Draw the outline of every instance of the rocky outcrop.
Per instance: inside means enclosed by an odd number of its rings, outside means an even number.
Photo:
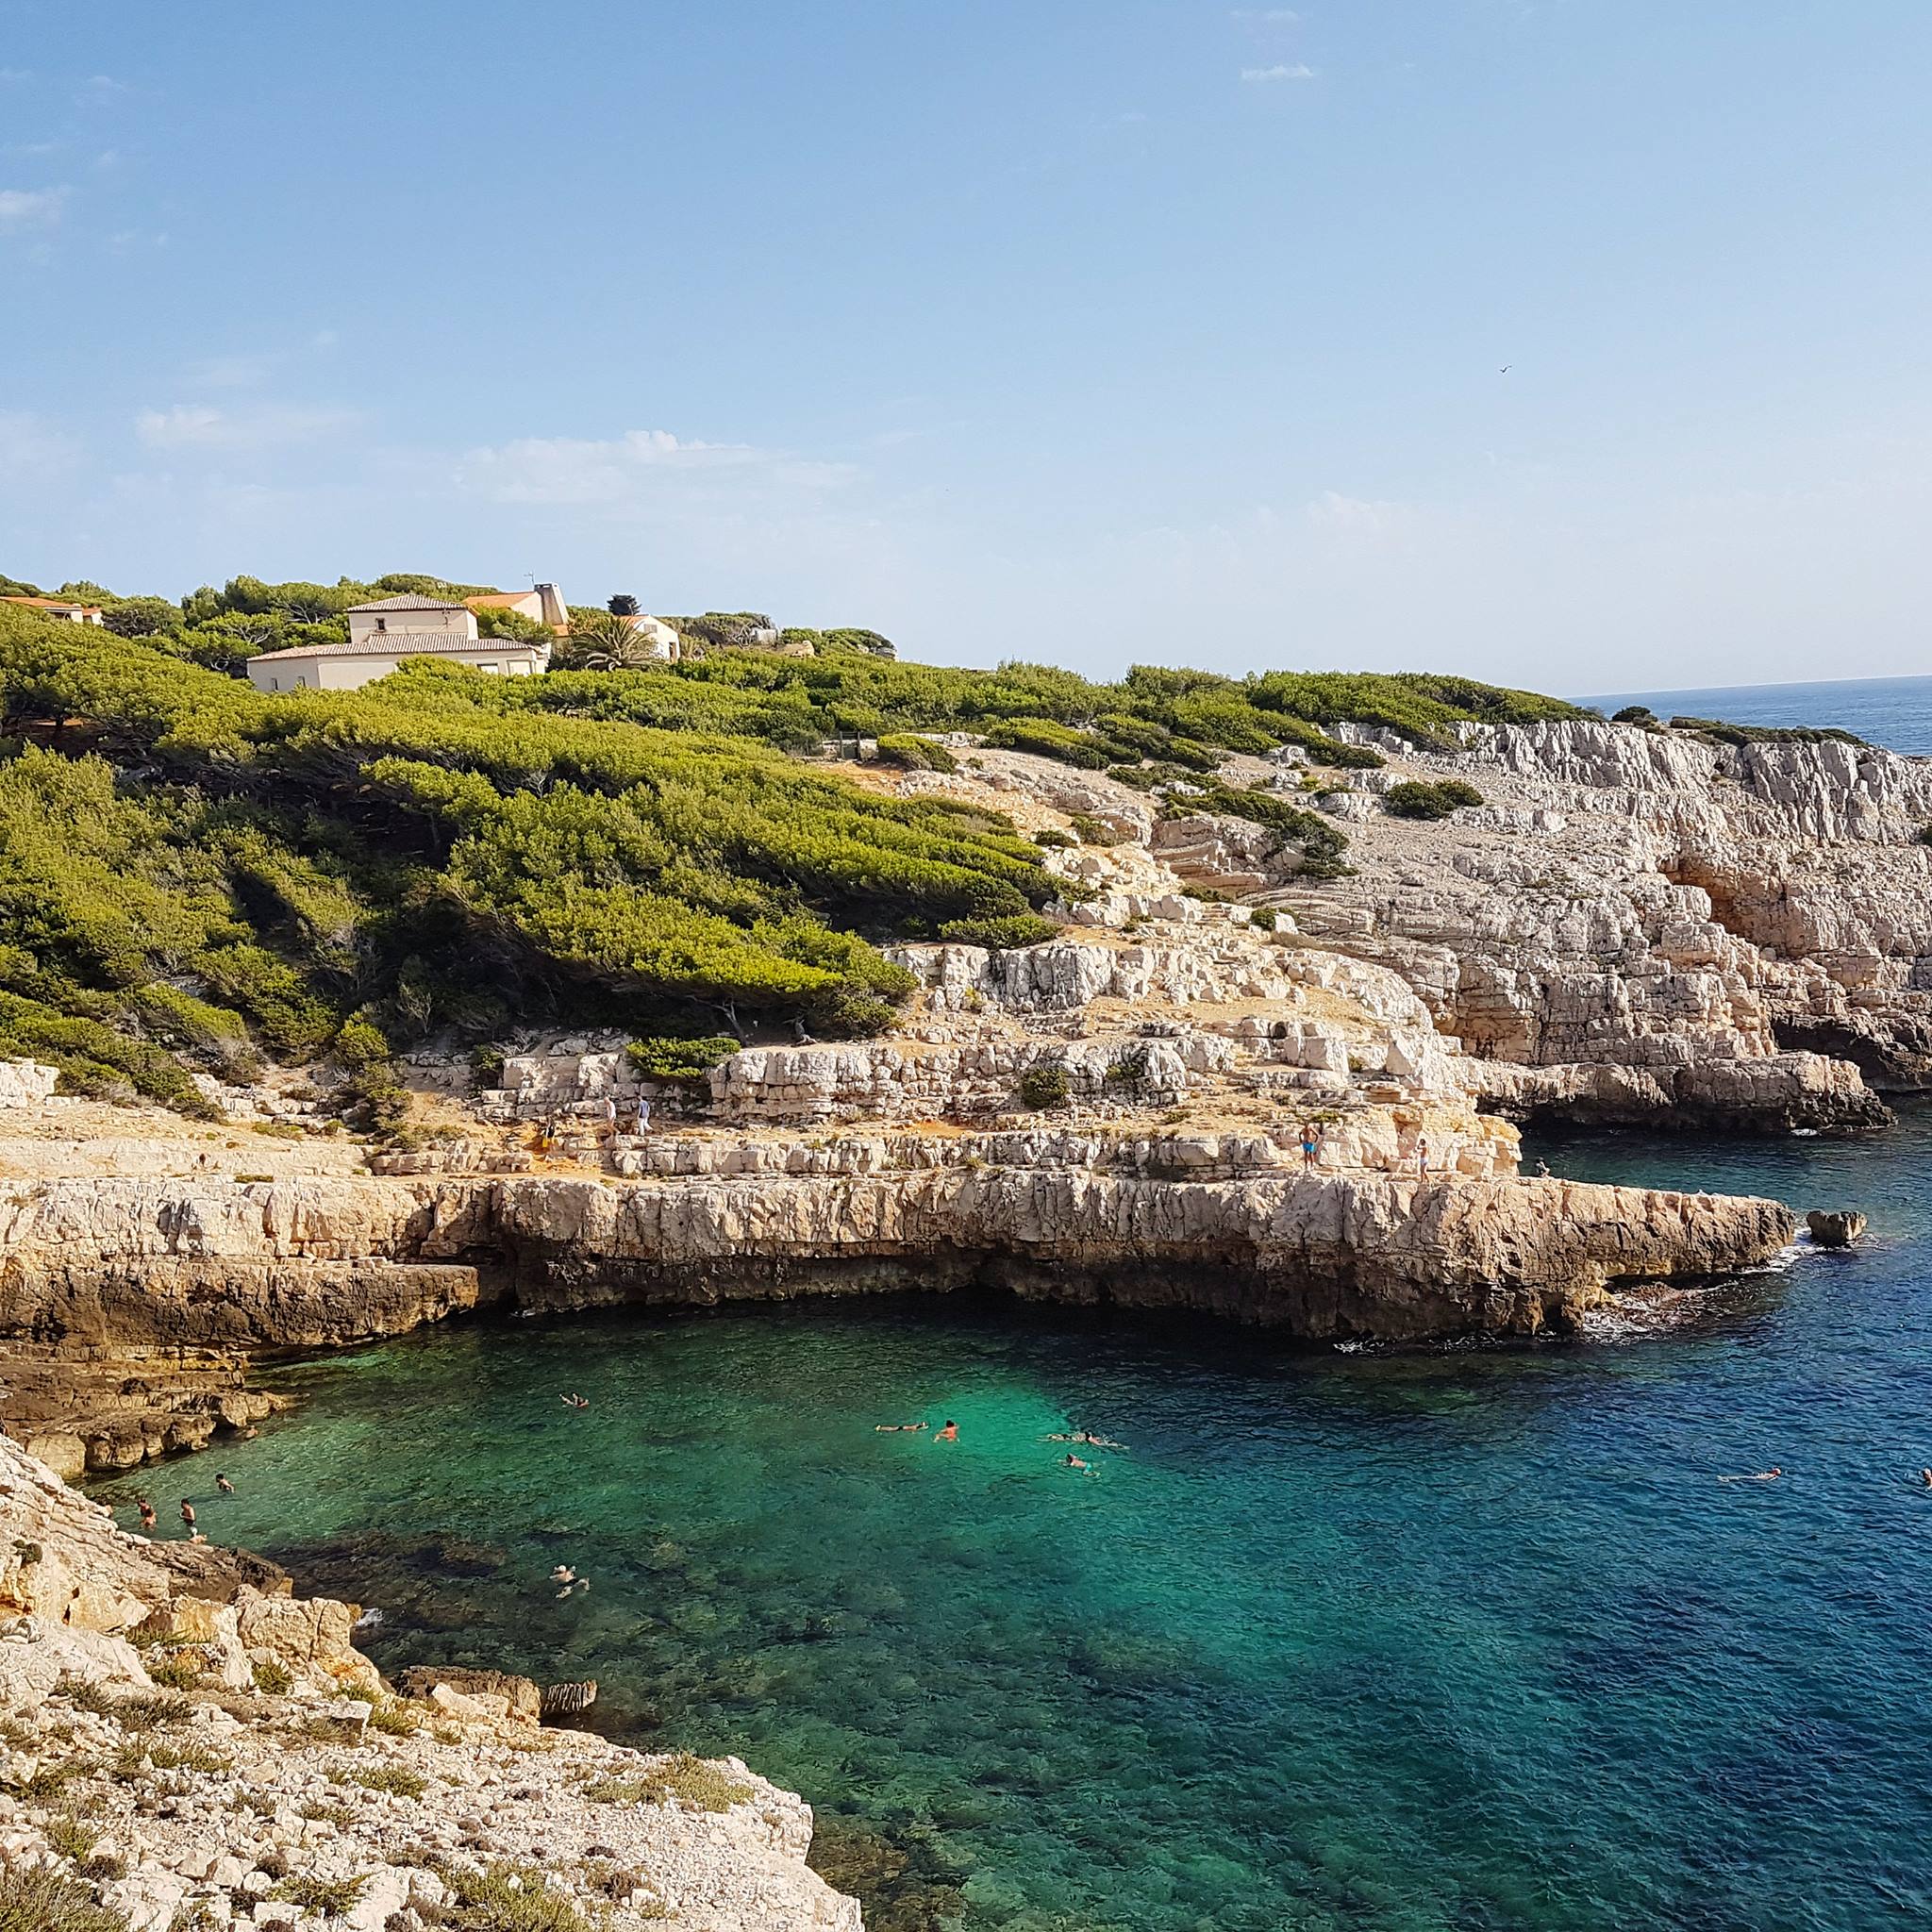
[[[398,1699],[351,1642],[355,1607],[221,1583],[211,1566],[186,1579],[179,1559],[195,1552],[130,1536],[0,1437],[0,1900],[24,1910],[23,1924],[124,1924],[129,1932],[167,1932],[171,1926],[289,1926],[322,1914],[356,1932],[425,1932],[491,1903],[518,1908],[520,1924],[593,1923],[620,1932],[667,1919],[718,1932],[860,1932],[859,1908],[808,1869],[811,1810],[740,1763],[635,1752],[575,1731],[538,1731],[536,1686],[495,1672],[420,1670]]]
[[[1620,1281],[1723,1273],[1760,1264],[1790,1238],[1790,1216],[1775,1204],[1533,1182],[1500,1175],[1474,1122],[1468,1149],[1435,1143],[1437,1164],[1470,1155],[1470,1174],[1302,1173],[1296,1150],[1269,1138],[1094,1141],[1077,1163],[997,1167],[961,1162],[898,1173],[702,1177],[629,1185],[548,1180],[205,1187],[95,1184],[79,1199],[51,1183],[12,1201],[4,1332],[42,1341],[82,1331],[101,1341],[301,1345],[365,1339],[484,1301],[544,1307],[996,1284],[1026,1296],[1200,1308],[1311,1339],[1529,1331],[1572,1318]]]

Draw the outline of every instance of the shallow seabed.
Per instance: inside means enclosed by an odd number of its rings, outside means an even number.
[[[1544,1141],[1558,1173],[1756,1191],[1872,1212],[1872,1244],[1713,1292],[1688,1331],[1611,1344],[1297,1356],[1229,1330],[920,1298],[673,1317],[457,1326],[286,1373],[305,1406],[258,1439],[108,1491],[194,1494],[205,1528],[288,1561],[304,1583],[382,1607],[368,1646],[386,1668],[422,1659],[490,1661],[545,1679],[598,1677],[600,1727],[654,1744],[737,1754],[820,1807],[820,1868],[865,1898],[872,1927],[1429,1931],[1451,1928],[1853,1928],[1932,1924],[1932,1497],[1911,1480],[1932,1458],[1931,1133],[1923,1120],[1872,1142]],[[1128,1444],[1077,1475],[1041,1437],[1073,1421]],[[952,1416],[961,1441],[874,1434],[874,1422]],[[558,1602],[547,1574],[563,1560],[592,1587]],[[1716,1480],[1778,1464],[1775,1484]],[[213,1495],[217,1461],[240,1494]]]

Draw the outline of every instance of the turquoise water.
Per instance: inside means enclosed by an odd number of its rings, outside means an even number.
[[[381,1606],[377,1658],[492,1661],[548,1679],[597,1676],[600,1726],[641,1740],[738,1753],[820,1807],[822,1869],[864,1895],[874,1928],[1093,1932],[1470,1932],[1470,1928],[1871,1928],[1932,1924],[1932,1499],[1909,1481],[1932,1457],[1932,1133],[1922,1120],[1872,1143],[1545,1141],[1557,1172],[1759,1190],[1872,1212],[1872,1244],[1717,1291],[1687,1331],[1615,1344],[1299,1356],[1224,1329],[918,1298],[663,1318],[455,1326],[288,1373],[306,1406],[258,1438],[146,1478],[167,1512],[186,1489],[212,1532],[288,1560],[304,1582]],[[1081,1477],[1037,1438],[1073,1420],[1127,1443]],[[874,1421],[951,1416],[960,1441],[874,1434]],[[546,1574],[561,1559],[590,1574],[591,1591],[557,1602]],[[1778,1463],[1777,1484],[1719,1483]],[[217,1462],[241,1493],[213,1495]]]
[[[1576,700],[1609,712],[1634,702],[1647,705],[1657,716],[1689,715],[1747,724],[1834,726],[1895,751],[1912,755],[1932,755],[1932,677],[1917,676],[1626,693]]]

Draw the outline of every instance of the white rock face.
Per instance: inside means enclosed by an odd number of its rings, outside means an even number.
[[[57,1069],[27,1059],[0,1059],[0,1108],[38,1106],[53,1094],[59,1076]]]

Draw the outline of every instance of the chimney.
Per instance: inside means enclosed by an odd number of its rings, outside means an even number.
[[[568,629],[569,620],[568,611],[558,588],[554,582],[537,583],[533,588],[540,599],[543,622],[559,633]]]

